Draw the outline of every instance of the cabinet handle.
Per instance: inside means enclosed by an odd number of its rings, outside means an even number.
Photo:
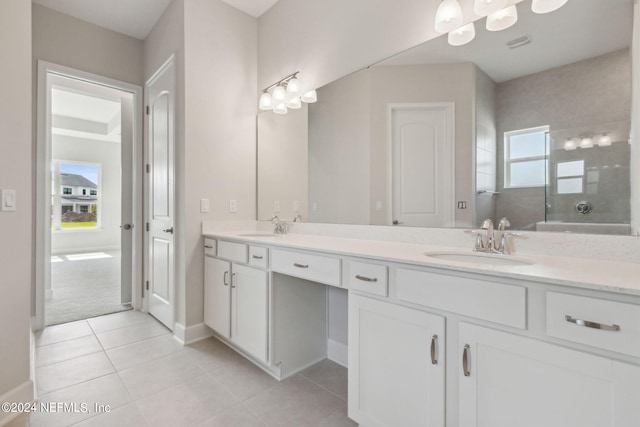
[[[465,378],[466,377],[470,376],[469,360],[470,358],[470,346],[467,344],[465,344],[464,347],[462,361],[462,365]]]
[[[377,282],[377,278],[372,278],[364,276],[358,275],[356,275],[355,278],[362,281],[369,282]]]
[[[223,277],[223,282],[224,286],[228,286],[229,285],[228,282],[228,276],[229,272],[227,271],[225,271]]]
[[[204,245],[204,248],[211,249],[214,247],[211,245]]]
[[[236,276],[237,273],[232,273],[231,276],[231,288],[235,288],[238,286],[234,286],[234,280]]]
[[[433,365],[437,365],[438,363],[438,352],[439,354],[438,347],[438,336],[434,334],[431,339],[430,353],[431,357],[431,361]]]
[[[252,258],[255,259],[263,259],[263,256],[253,255]]]
[[[571,315],[566,315],[565,318],[566,321],[577,325],[589,328],[605,330],[610,331],[620,331],[620,326],[616,324],[610,325],[603,324],[595,322],[588,321],[580,319],[573,319]]]
[[[307,264],[294,263],[293,265],[296,267],[301,268],[307,268],[310,266]]]

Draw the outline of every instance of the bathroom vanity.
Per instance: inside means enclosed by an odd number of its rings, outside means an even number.
[[[542,255],[489,256],[466,250],[431,245],[296,234],[276,235],[265,232],[217,232],[209,230],[205,233],[205,279],[204,308],[205,322],[218,337],[278,379],[284,379],[327,356],[327,287],[339,288],[348,293],[348,319],[349,417],[364,426],[408,427],[415,426],[547,426],[638,427],[640,419],[640,264]]]

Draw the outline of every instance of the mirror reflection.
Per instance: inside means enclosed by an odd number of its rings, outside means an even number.
[[[443,36],[317,89],[318,102],[281,116],[268,112],[258,116],[258,219],[267,220],[277,214],[281,220],[291,220],[298,214],[307,222],[439,227],[477,227],[483,219],[507,217],[515,229],[630,234],[629,130],[630,125],[632,1],[628,0],[573,0],[553,13],[542,15],[531,13],[529,0],[518,4],[518,23],[506,30],[494,33],[484,30],[484,19],[476,22],[476,38],[465,46],[452,47]]]

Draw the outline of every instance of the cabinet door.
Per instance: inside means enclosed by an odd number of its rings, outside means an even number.
[[[640,367],[622,363],[605,358],[520,336],[462,323],[459,330],[458,378],[459,386],[459,427],[565,427],[569,426],[590,427],[628,427],[640,425],[640,413],[637,402],[640,397]]]
[[[268,311],[268,281],[267,272],[259,269],[234,264],[233,268],[231,285],[232,291],[232,328],[231,337],[232,341],[263,362],[267,360],[267,354],[268,320],[267,315]]]
[[[349,416],[363,426],[380,427],[425,427],[444,426],[445,397],[444,380],[445,321],[442,317],[354,294],[349,294]]]
[[[231,263],[215,258],[205,256],[205,273],[204,296],[204,323],[211,328],[224,337],[230,338],[230,297]]]

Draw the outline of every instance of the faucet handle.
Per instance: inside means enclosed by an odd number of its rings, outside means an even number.
[[[499,220],[498,229],[499,230],[504,230],[512,225],[510,223],[509,220],[505,217],[504,217]]]
[[[272,222],[277,223],[279,222],[279,217],[277,215],[273,215],[271,219]]]

